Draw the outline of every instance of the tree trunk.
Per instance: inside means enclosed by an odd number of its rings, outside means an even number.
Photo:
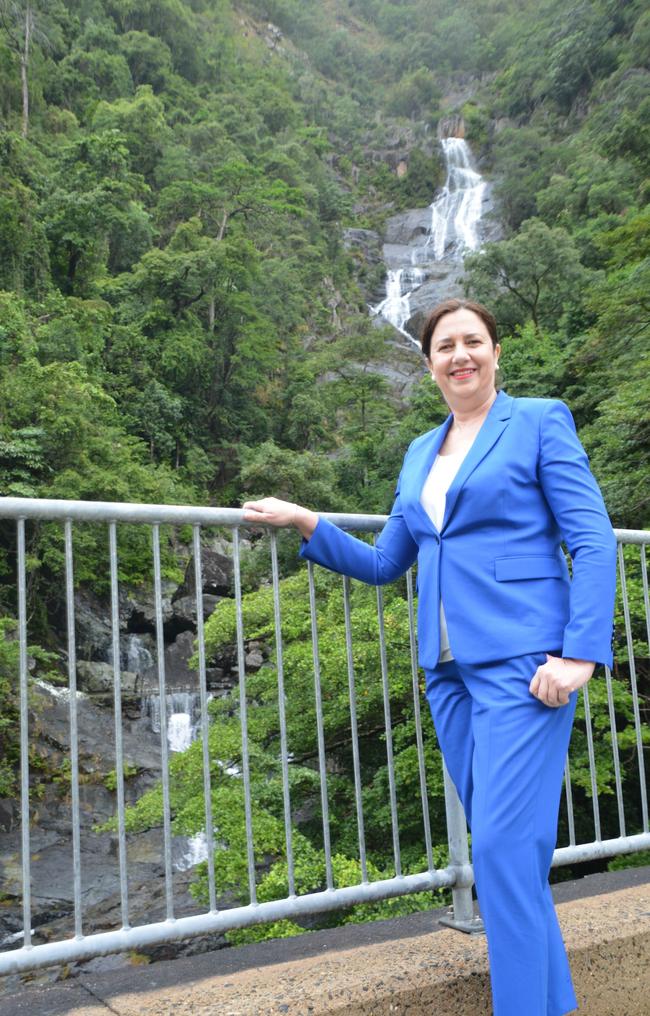
[[[217,239],[219,241],[223,240],[228,222],[229,217],[228,212],[224,207],[221,221],[218,232]]]
[[[22,92],[22,137],[26,138],[28,133],[29,113],[28,62],[32,28],[33,28],[33,14],[30,6],[27,5],[25,12],[24,47],[20,57]]]

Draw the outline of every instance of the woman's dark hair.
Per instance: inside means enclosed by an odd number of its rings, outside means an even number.
[[[430,313],[425,323],[421,336],[421,347],[425,356],[430,360],[430,350],[432,335],[440,319],[446,315],[462,309],[466,309],[476,314],[484,323],[492,340],[493,348],[497,345],[498,341],[496,320],[492,313],[481,304],[470,300],[452,298],[439,303]]]

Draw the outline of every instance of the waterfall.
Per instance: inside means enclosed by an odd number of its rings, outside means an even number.
[[[167,729],[167,742],[170,751],[183,751],[195,740],[200,719],[200,696],[197,692],[176,691],[166,695]],[[161,727],[161,719],[160,696],[156,694],[147,694],[142,701],[142,715],[150,720],[150,729],[156,733],[160,733]]]
[[[132,672],[144,674],[152,672],[155,666],[153,657],[149,649],[145,646],[141,637],[136,634],[128,634],[125,639],[125,646],[122,650],[124,657],[123,663],[126,670]],[[110,654],[112,658],[112,648]],[[108,662],[113,662],[111,658]]]
[[[200,724],[200,696],[197,692],[177,691],[166,695],[165,700],[167,716],[167,744],[170,752],[176,753],[185,751],[197,737]],[[183,837],[174,853],[174,870],[185,871],[206,859],[208,855],[206,833],[202,830],[188,838]],[[150,694],[144,697],[142,703],[142,715],[149,719],[151,729],[158,734],[161,730],[161,711],[160,695]]]
[[[184,871],[190,869],[208,858],[207,839],[205,832],[202,830],[187,839],[182,853],[175,859],[174,866],[176,871]]]
[[[478,246],[477,226],[480,219],[482,202],[486,184],[478,173],[471,168],[469,147],[463,138],[450,137],[441,140],[447,166],[447,176],[442,192],[432,204],[431,227],[423,248],[419,248],[418,255],[424,254],[423,261],[442,261],[450,244],[449,256],[460,259],[465,250],[475,250]]]
[[[464,254],[481,246],[478,231],[487,184],[471,164],[471,151],[462,137],[445,137],[440,140],[446,167],[445,185],[429,207],[426,217],[413,236],[403,230],[410,230],[417,212],[392,217],[402,228],[400,236],[384,246],[384,258],[387,268],[384,300],[370,308],[371,312],[389,322],[403,335],[418,345],[406,327],[413,313],[412,296],[421,290],[424,295],[429,280],[444,280],[455,267],[461,267]],[[429,307],[442,298],[436,291],[434,299],[427,293]],[[442,288],[434,282],[430,289]]]

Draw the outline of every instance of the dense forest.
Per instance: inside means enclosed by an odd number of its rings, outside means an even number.
[[[425,378],[404,402],[379,368],[400,354],[392,329],[372,324],[366,303],[383,272],[343,242],[348,228],[377,229],[397,210],[429,204],[443,176],[436,130],[441,117],[458,116],[484,175],[492,182],[500,237],[465,260],[465,290],[495,308],[502,338],[502,383],[509,393],[561,397],[570,404],[615,526],[648,528],[647,460],[650,449],[650,177],[650,11],[638,0],[313,0],[0,0],[0,495],[238,506],[245,497],[274,493],[324,511],[387,511],[402,456],[411,439],[446,416]],[[50,621],[60,608],[61,535],[44,525],[31,534],[29,590],[34,637],[44,646],[42,667],[57,668]],[[0,657],[0,782],[7,793],[13,784],[13,527],[0,523],[4,634]],[[386,771],[376,758],[367,798],[374,872],[386,865]],[[261,771],[274,769],[277,731],[266,707],[274,675],[265,669],[253,681]],[[292,605],[296,681],[308,680],[306,586],[296,574],[285,594]],[[106,541],[89,529],[76,546],[77,579],[102,590]],[[257,785],[261,855],[281,856],[281,823],[271,799],[272,779]],[[177,761],[176,797],[178,829],[191,832],[201,812],[186,783],[196,768],[192,751]],[[253,560],[246,573],[250,634],[268,635],[272,608],[256,587],[266,567]],[[134,583],[150,573],[149,543],[132,533],[121,546],[121,581]],[[301,830],[303,888],[322,884],[322,856],[315,824]],[[396,748],[403,794],[413,800],[412,717],[405,705]],[[374,659],[358,665],[369,692],[359,722],[374,730],[381,710]],[[241,821],[221,857],[223,887],[240,885]],[[211,618],[210,649],[232,640],[234,621],[225,608]],[[214,715],[222,747],[235,739],[232,704],[218,703]],[[346,719],[343,686],[332,685],[331,740],[336,743]],[[394,694],[407,696],[409,679],[396,634],[391,676]],[[351,822],[341,822],[334,841],[342,872],[352,864]],[[332,673],[338,672],[340,617],[331,601],[327,615]],[[403,632],[405,601],[399,588],[387,595],[386,611],[396,631]],[[216,810],[235,815],[240,792],[231,781],[217,790]],[[295,765],[297,800],[314,797],[314,769]],[[296,753],[309,757],[314,733],[302,716],[293,732]],[[357,602],[356,631],[367,631],[372,603],[362,592]],[[350,779],[333,780],[342,816],[352,800]],[[132,818],[134,828],[157,814],[154,794]],[[268,894],[283,881],[281,860],[268,876]],[[616,706],[629,718],[629,699],[621,683]],[[398,175],[391,154],[406,153],[407,171]],[[598,775],[611,790],[611,776],[603,755]],[[416,871],[421,855],[414,845],[406,860]]]

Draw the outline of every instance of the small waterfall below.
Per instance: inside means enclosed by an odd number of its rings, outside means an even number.
[[[461,269],[464,254],[480,247],[479,227],[486,200],[487,183],[472,166],[471,151],[463,137],[449,136],[440,139],[446,166],[446,181],[439,194],[427,210],[415,210],[394,216],[388,222],[383,254],[387,270],[385,299],[371,309],[372,313],[390,323],[403,335],[420,348],[414,336],[413,316],[417,310],[422,316],[440,300],[459,293],[458,280],[449,276]]]
[[[389,322],[408,339],[412,339],[410,333],[406,331],[404,326],[411,316],[409,295],[421,285],[426,275],[421,269],[413,267],[388,270],[386,282],[386,299],[374,309],[374,312]]]
[[[176,691],[166,695],[165,700],[167,720],[167,745],[170,752],[177,753],[187,750],[198,736],[201,718],[200,709],[200,696],[198,692]],[[208,857],[206,833],[201,830],[189,838],[181,837],[174,851],[174,868],[178,871],[184,871],[197,865]],[[142,700],[142,716],[148,718],[151,729],[156,733],[161,733],[161,703],[159,694],[148,694]]]
[[[167,719],[167,741],[169,750],[173,752],[184,751],[196,739],[200,717],[200,697],[198,692],[176,691],[167,694],[165,700]],[[161,704],[159,694],[150,693],[144,696],[142,703],[142,716],[148,718],[151,730],[159,734],[161,730]]]

